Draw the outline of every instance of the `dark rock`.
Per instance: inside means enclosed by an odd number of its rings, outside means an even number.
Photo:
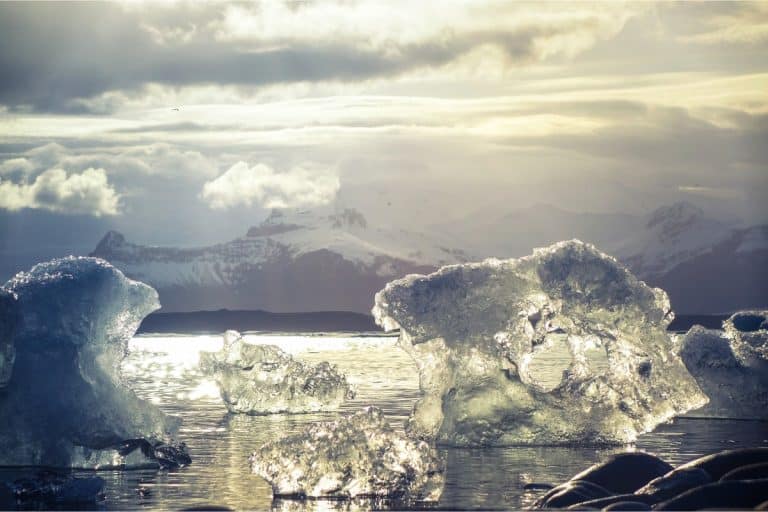
[[[688,510],[711,509],[724,509],[753,508],[761,504],[768,499],[768,479],[755,480],[716,482],[692,489],[667,501],[661,503],[654,507],[654,510]]]
[[[555,485],[548,483],[531,482],[524,485],[523,488],[525,490],[547,490],[554,489]]]
[[[17,479],[9,485],[12,494],[17,502],[37,502],[44,505],[53,503],[76,504],[94,503],[103,499],[103,490],[105,482],[101,477],[78,478],[50,471],[40,471],[34,477]]]
[[[721,477],[720,481],[746,480],[763,479],[768,479],[768,463],[759,463],[743,466],[735,469],[727,473]]]
[[[595,509],[599,510],[618,502],[626,502],[630,501],[635,502],[641,502],[646,503],[650,508],[654,503],[650,497],[645,495],[625,494],[610,496],[591,500],[573,505],[568,507],[569,510]]]
[[[707,472],[711,477],[713,481],[717,481],[727,473],[739,467],[755,464],[764,463],[768,463],[768,448],[749,448],[734,450],[724,451],[697,459],[678,467],[678,470],[689,468],[700,468]]]
[[[682,467],[653,480],[640,489],[635,492],[636,495],[644,495],[649,497],[653,503],[656,503],[670,499],[690,489],[711,483],[713,478],[703,469],[696,467]]]
[[[163,469],[174,469],[189,465],[192,461],[189,455],[186,444],[183,442],[177,445],[161,444],[154,447],[154,455]]]
[[[637,501],[621,501],[612,504],[602,509],[604,511],[646,511],[651,510],[651,506],[646,503]]]
[[[643,452],[633,452],[614,455],[606,461],[593,466],[573,477],[570,481],[587,481],[598,485],[608,490],[613,494],[622,494],[634,492],[652,480],[671,472],[673,467],[659,458]]]
[[[542,498],[540,506],[543,508],[565,508],[571,505],[612,495],[610,491],[598,485],[588,481],[578,481],[572,480],[564,484],[555,488]]]

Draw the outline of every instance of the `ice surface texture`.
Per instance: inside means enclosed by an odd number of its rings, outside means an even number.
[[[444,480],[444,465],[434,448],[424,441],[414,440],[394,431],[386,421],[381,410],[374,407],[369,407],[357,413],[332,422],[321,422],[310,425],[303,431],[266,444],[252,454],[250,460],[253,472],[266,479],[272,487],[275,496],[306,498],[386,498],[402,501],[436,501],[442,492]]]
[[[19,315],[12,342],[15,346],[15,360],[10,378],[0,394],[0,465],[42,465],[64,467],[120,466],[125,462],[118,449],[109,448],[129,439],[144,438],[156,442],[163,440],[173,431],[177,423],[151,404],[140,399],[121,382],[119,366],[127,348],[127,343],[144,317],[159,306],[156,292],[148,286],[125,278],[121,272],[100,259],[71,257],[38,264],[28,272],[19,273],[4,286],[5,291],[15,296]],[[4,309],[0,332],[8,325]],[[0,346],[8,340],[0,333]]]
[[[693,326],[682,339],[680,353],[685,364],[704,392],[709,396],[710,402],[702,409],[695,411],[693,415],[751,419],[768,419],[768,311],[746,311],[737,313],[724,322],[724,331],[706,329],[700,326]]]
[[[224,335],[224,346],[220,352],[201,353],[201,369],[215,377],[227,409],[231,412],[258,415],[280,413],[303,413],[336,410],[346,399],[354,397],[354,393],[343,374],[339,372],[336,366],[325,362],[315,365],[299,362],[275,345],[256,345],[246,343],[239,333],[229,330]]]
[[[458,446],[552,445],[580,443],[599,444],[626,443],[671,417],[706,403],[706,399],[676,354],[665,329],[673,317],[665,292],[648,287],[612,258],[588,244],[575,240],[555,244],[524,258],[447,266],[428,276],[412,275],[390,283],[375,296],[374,317],[386,330],[401,329],[399,344],[413,357],[419,369],[422,396],[410,416],[408,430],[416,436]]]

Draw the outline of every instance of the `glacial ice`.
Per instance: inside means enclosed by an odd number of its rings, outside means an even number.
[[[272,486],[275,497],[344,499],[353,498],[387,498],[398,502],[435,501],[441,496],[444,482],[444,465],[435,448],[424,441],[409,439],[403,434],[394,431],[385,419],[381,409],[370,407],[335,421],[310,424],[304,431],[265,444],[250,456],[252,472],[262,477]]]
[[[768,311],[747,311],[734,314],[723,323],[724,331],[706,329],[700,326],[693,326],[681,340],[680,354],[685,364],[709,399],[709,403],[703,408],[695,411],[695,415],[748,419],[768,419],[768,320]]]
[[[422,395],[408,421],[407,430],[413,435],[453,446],[484,446],[590,444],[626,443],[675,415],[706,404],[706,399],[676,353],[666,328],[673,318],[665,292],[648,287],[613,258],[575,239],[536,250],[528,257],[448,266],[428,276],[412,275],[392,282],[376,295],[373,316],[386,331],[400,329],[399,345],[411,355],[419,370]]]
[[[334,365],[324,362],[314,365],[304,363],[296,360],[276,346],[247,344],[238,332],[230,330],[224,334],[224,345],[220,352],[201,352],[200,366],[203,371],[214,376],[227,409],[231,412],[258,415],[281,413],[303,413],[336,410],[347,399],[354,398],[354,393],[346,378]]]
[[[3,296],[15,296],[18,309],[18,319],[10,338],[15,348],[15,359],[10,376],[0,396],[0,465],[42,465],[52,467],[109,468],[131,466],[156,467],[160,465],[153,454],[126,448],[126,440],[143,440],[155,450],[161,448],[178,426],[178,420],[167,416],[152,404],[139,398],[123,384],[119,365],[127,350],[127,343],[144,317],[159,306],[156,292],[149,286],[130,280],[105,261],[94,258],[69,257],[35,265],[29,272],[21,272],[4,285]],[[8,344],[9,309],[3,306],[0,334],[3,343]]]

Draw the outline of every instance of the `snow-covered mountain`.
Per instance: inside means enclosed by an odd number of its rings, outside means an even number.
[[[438,266],[468,260],[462,251],[452,248],[445,239],[399,230],[386,230],[370,226],[359,211],[348,208],[336,211],[275,211],[262,223],[249,229],[244,237],[214,246],[195,248],[149,247],[130,243],[119,233],[112,231],[103,238],[92,254],[110,261],[130,277],[149,283],[159,291],[164,311],[186,311],[223,308],[234,309],[262,309],[276,312],[334,310],[369,312],[375,292],[391,280],[409,273],[431,271]]]
[[[645,216],[570,212],[545,205],[511,211],[495,217],[480,214],[462,221],[433,227],[431,234],[371,226],[360,211],[349,209],[275,211],[264,222],[249,229],[244,237],[210,247],[192,248],[150,247],[129,243],[120,233],[108,232],[92,254],[107,259],[131,277],[147,282],[159,290],[164,311],[187,311],[207,309],[263,309],[277,312],[335,310],[369,313],[374,293],[391,280],[409,273],[427,273],[442,265],[491,257],[515,257],[531,253],[533,247],[544,246],[563,239],[580,238],[617,257],[649,284],[662,287],[669,293],[675,310],[680,313],[720,313],[742,308],[768,305],[768,226],[745,227],[712,219],[693,204],[682,202],[658,209]]]

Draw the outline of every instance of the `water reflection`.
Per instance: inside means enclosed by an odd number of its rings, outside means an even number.
[[[172,509],[215,504],[239,509],[314,510],[354,510],[386,507],[387,503],[273,500],[267,482],[249,473],[248,455],[264,442],[299,430],[308,423],[335,418],[335,413],[262,416],[228,415],[212,382],[198,371],[199,351],[221,349],[221,338],[217,336],[178,337],[141,337],[133,339],[123,369],[125,379],[142,397],[150,399],[167,412],[185,418],[180,437],[189,445],[194,461],[191,466],[173,472],[139,471],[98,473],[107,481],[107,499],[103,506],[110,509]],[[543,491],[523,491],[523,485],[533,482],[561,482],[591,464],[602,460],[614,452],[632,449],[647,450],[677,464],[716,450],[746,446],[768,445],[768,424],[758,422],[679,419],[658,428],[656,432],[642,436],[635,447],[603,450],[547,447],[476,449],[440,449],[447,462],[446,486],[438,508],[459,509],[515,509],[529,507]],[[394,427],[401,427],[418,395],[418,376],[412,361],[394,346],[395,339],[386,337],[300,336],[250,336],[246,339],[255,343],[272,343],[303,359],[314,362],[325,360],[338,364],[358,391],[356,399],[344,405],[342,412],[351,412],[367,404],[381,407]],[[0,470],[0,479],[7,480],[21,476],[19,470]]]

